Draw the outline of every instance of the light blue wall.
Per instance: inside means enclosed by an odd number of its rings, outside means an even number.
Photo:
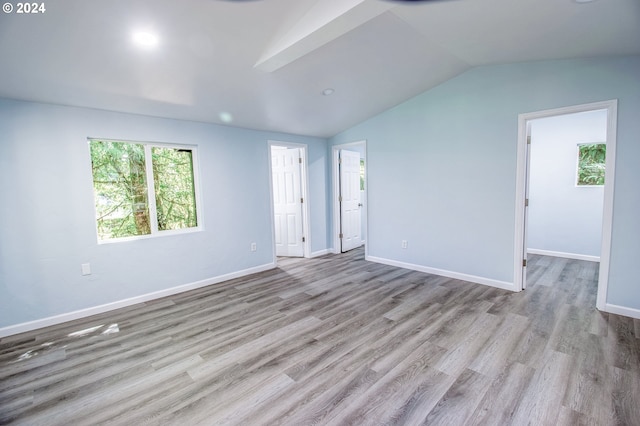
[[[531,139],[529,205],[528,222],[528,248],[563,253],[600,257],[601,245],[604,190],[603,186],[577,186],[577,145],[583,143],[606,143],[607,110],[593,111],[539,119],[531,121]]]
[[[0,328],[114,302],[271,263],[273,256],[269,194],[268,140],[273,139],[308,144],[310,178],[311,241],[313,252],[327,249],[327,143],[322,139],[270,133],[199,123],[155,118],[102,111],[5,100],[0,101]],[[95,228],[91,171],[87,137],[193,144],[198,146],[204,232],[98,245]],[[91,263],[92,275],[81,277],[80,264]],[[257,242],[258,252],[250,252],[250,242]]]
[[[311,230],[312,252],[328,249],[330,219],[328,157],[330,150],[322,139],[277,134],[206,124],[6,100],[0,100],[0,328],[129,298],[269,263],[273,257],[269,211],[267,139],[309,144]],[[616,174],[608,303],[640,310],[640,223],[637,219],[640,208],[640,168],[636,167],[640,152],[640,57],[570,60],[478,67],[332,138],[332,145],[367,139],[369,255],[509,282],[513,280],[513,256],[517,114],[610,99],[619,99]],[[90,165],[86,137],[197,144],[199,148],[205,232],[111,244],[96,244]],[[93,275],[80,276],[80,263],[91,262]],[[249,242],[258,242],[258,252],[250,253]],[[400,249],[402,239],[409,240],[409,249]]]
[[[330,145],[367,139],[369,222],[368,248],[369,255],[513,283],[513,272],[517,125],[518,114],[619,98],[616,178],[608,303],[640,310],[640,261],[640,222],[637,218],[640,211],[640,168],[637,163],[640,156],[640,56],[616,58],[533,62],[475,68],[330,139]],[[409,240],[409,249],[401,250],[401,239]]]

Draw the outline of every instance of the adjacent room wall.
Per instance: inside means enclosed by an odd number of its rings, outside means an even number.
[[[577,145],[584,143],[606,143],[607,117],[607,110],[600,110],[575,114],[564,115],[531,121],[531,140],[528,233],[528,248],[535,253],[560,255],[575,258],[600,258],[604,187],[600,186],[576,186],[577,164]]]
[[[324,139],[271,133],[200,123],[156,118],[94,110],[6,100],[0,102],[0,329],[141,296],[238,272],[273,266],[273,249],[269,192],[268,139],[308,144],[312,251],[327,250],[327,145]],[[91,169],[87,137],[189,144],[198,145],[203,232],[97,245]],[[91,263],[92,275],[81,276],[81,263]],[[251,242],[257,242],[257,252],[250,252]]]
[[[640,153],[640,119],[640,56],[611,58],[533,62],[480,67],[471,70],[354,127],[330,139],[330,145],[367,139],[369,226],[367,244],[370,257],[382,260],[467,275],[480,281],[509,285],[514,279],[516,150],[518,114],[618,98],[617,156],[610,271],[607,302],[640,312],[640,292],[637,288],[637,278],[640,274],[640,223],[637,219],[640,208],[640,169],[636,166]],[[401,249],[402,239],[408,240],[408,249]]]

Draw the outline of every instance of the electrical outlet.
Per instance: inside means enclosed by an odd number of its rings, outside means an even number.
[[[81,273],[83,276],[90,275],[91,275],[91,272],[90,263],[83,263],[85,264],[81,264]]]
[[[402,240],[401,245],[401,246],[403,249],[407,249],[408,248],[408,244],[407,240]]]
[[[252,252],[258,251],[257,250],[257,244],[254,242],[252,242],[250,248]]]

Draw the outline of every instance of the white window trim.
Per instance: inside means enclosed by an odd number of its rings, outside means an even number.
[[[93,197],[94,221],[97,244],[102,245],[126,242],[192,233],[204,231],[204,222],[202,214],[202,200],[200,186],[200,175],[198,145],[168,143],[94,137],[87,137],[87,146],[89,150],[89,164],[91,164],[90,143],[94,140],[99,141],[129,143],[143,145],[145,151],[145,163],[148,195],[147,193],[150,222],[151,233],[149,234],[114,238],[102,240],[99,237],[96,218],[97,214],[95,200]],[[192,155],[193,178],[197,220],[197,226],[195,227],[172,230],[158,230],[157,223],[157,213],[155,197],[155,188],[153,184],[153,166],[151,161],[146,161],[151,158],[151,148],[154,147],[180,149],[187,149],[191,151]],[[93,194],[93,175],[91,172],[91,185]]]

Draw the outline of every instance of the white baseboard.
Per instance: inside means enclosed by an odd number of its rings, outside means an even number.
[[[0,328],[0,338],[70,321],[141,303],[177,294],[233,279],[276,268],[276,263],[269,263],[247,269],[178,286],[118,301],[62,314],[28,322]]]
[[[606,303],[603,311],[609,313],[625,316],[637,319],[640,319],[640,309],[630,308],[612,304]]]
[[[409,263],[372,256],[366,256],[365,259],[369,261],[398,267],[432,274],[470,282],[489,286],[512,291],[517,291],[513,283],[460,273]]]
[[[579,254],[562,252],[528,248],[527,253],[539,255],[551,256],[558,257],[566,258],[578,260],[582,260],[596,262],[600,262],[600,256],[595,256]]]
[[[331,249],[326,249],[314,252],[313,251],[310,255],[310,258],[313,258],[326,255],[332,253]]]

